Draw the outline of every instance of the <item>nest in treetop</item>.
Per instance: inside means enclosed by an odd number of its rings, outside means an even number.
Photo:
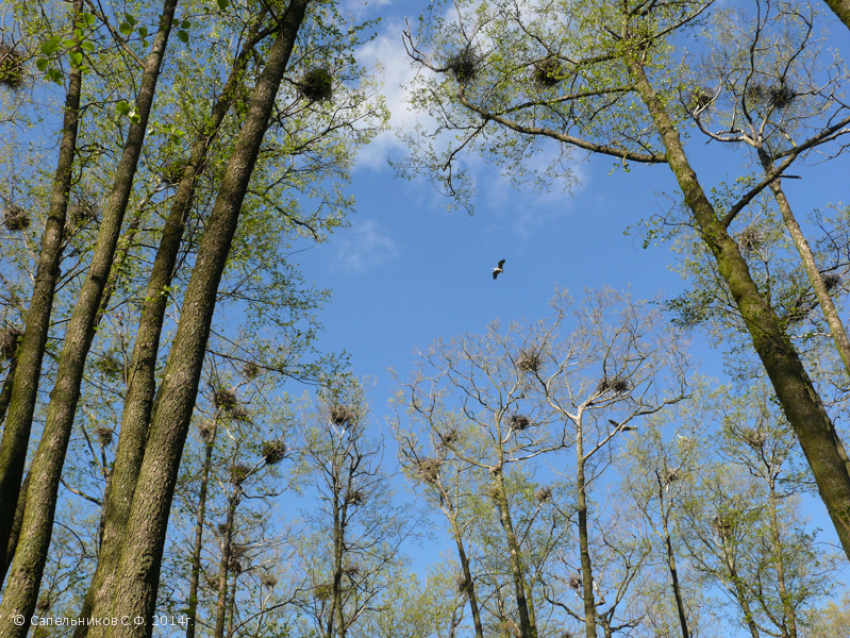
[[[243,367],[243,373],[250,381],[257,377],[261,373],[261,369],[256,363],[252,362],[247,362]]]
[[[436,482],[439,475],[441,464],[441,460],[434,458],[424,458],[416,461],[416,468],[421,478],[427,482],[432,483]]]
[[[269,573],[264,573],[260,575],[260,582],[262,586],[268,589],[272,589],[276,586],[278,581],[276,577]]]
[[[314,590],[313,594],[315,598],[321,600],[325,600],[329,599],[332,595],[333,591],[333,586],[329,583],[317,585]]]
[[[70,221],[76,226],[79,227],[83,226],[88,222],[97,218],[97,209],[92,205],[88,204],[78,203],[70,210],[69,217]]]
[[[691,93],[689,98],[690,108],[693,110],[702,110],[709,106],[712,102],[713,98],[710,92],[705,87],[696,87]]]
[[[109,446],[113,441],[113,437],[114,433],[112,428],[104,427],[100,427],[97,429],[97,433],[100,443],[104,446]]]
[[[329,70],[323,67],[318,67],[310,70],[303,77],[299,86],[303,96],[311,102],[326,101],[331,99],[333,95],[333,78]]]
[[[41,612],[44,612],[50,609],[51,603],[49,599],[45,598],[40,600],[39,600],[36,606],[36,609]]]
[[[494,483],[489,485],[486,489],[486,493],[489,498],[495,501],[498,501],[501,493],[499,485]]]
[[[231,411],[236,407],[237,403],[236,393],[232,390],[223,388],[220,388],[214,391],[213,401],[216,408]]]
[[[553,487],[542,487],[538,489],[534,492],[534,497],[537,502],[541,504],[548,502],[552,499],[553,491]]]
[[[23,332],[20,330],[12,326],[8,326],[0,332],[0,356],[5,359],[10,359],[15,356],[19,343],[23,336]]]
[[[219,590],[219,580],[217,575],[210,575],[205,578],[207,584],[210,589],[217,591]]]
[[[264,442],[262,451],[266,464],[271,465],[277,464],[284,459],[286,451],[286,447],[283,441],[276,439],[276,440]]]
[[[243,567],[240,561],[231,558],[228,564],[228,568],[233,572],[238,573],[236,574],[243,572]]]
[[[15,204],[8,204],[5,209],[3,215],[3,223],[7,230],[14,232],[22,231],[30,226],[31,220],[29,215],[26,210]]]
[[[538,351],[521,352],[516,363],[517,370],[521,372],[538,372],[542,366],[541,355]]]
[[[569,588],[578,591],[581,585],[581,579],[579,575],[574,573],[569,576],[567,584]]]
[[[213,421],[205,420],[200,422],[198,426],[199,432],[204,441],[208,443],[212,440],[212,437],[215,430],[215,425]]]
[[[340,404],[332,404],[329,409],[329,416],[331,423],[338,426],[342,426],[350,424],[353,420],[355,416],[353,411],[348,406]]]
[[[361,490],[352,490],[347,494],[346,502],[353,505],[362,505],[365,501],[365,493]]]
[[[767,99],[770,105],[778,109],[783,109],[790,105],[793,100],[797,97],[797,94],[783,83],[780,83],[779,85],[771,87],[767,93]]]
[[[473,50],[467,47],[449,57],[447,61],[446,68],[452,72],[458,83],[465,84],[472,80],[479,71],[480,62]]]
[[[459,594],[463,594],[467,593],[468,586],[468,582],[464,573],[460,572],[455,575],[455,581],[457,586],[457,590]]]
[[[186,164],[184,160],[179,159],[175,159],[170,161],[161,169],[160,176],[164,183],[172,187],[179,185],[186,168]]]
[[[761,103],[766,99],[767,91],[764,86],[758,83],[750,83],[744,91],[744,98],[751,104]]]
[[[227,525],[224,523],[220,523],[217,527],[217,528],[219,535],[225,535],[227,531]]]
[[[233,543],[231,546],[231,557],[236,559],[240,559],[244,558],[247,554],[249,549],[247,545],[239,543]]]
[[[827,291],[830,291],[837,287],[841,281],[841,277],[838,273],[830,272],[821,275],[824,285]]]
[[[623,378],[618,375],[609,379],[607,376],[600,380],[597,386],[597,392],[600,394],[611,390],[614,394],[622,394],[626,392],[630,389],[630,385],[627,379]]]
[[[564,79],[564,73],[558,57],[550,56],[534,64],[533,76],[535,83],[542,87],[551,88],[555,86]]]
[[[530,427],[532,423],[528,417],[520,414],[515,414],[510,417],[510,426],[513,430],[517,431],[521,431],[525,430]]]
[[[715,515],[712,519],[711,523],[712,527],[719,537],[723,539],[728,539],[732,534],[734,527],[734,523],[729,517],[722,517],[719,515]]]
[[[665,472],[665,484],[670,484],[676,481],[680,480],[681,476],[679,470],[675,468],[668,468]]]
[[[356,565],[348,565],[342,568],[342,573],[343,573],[350,578],[354,577],[360,573],[360,567]]]
[[[15,90],[21,88],[24,82],[24,66],[23,57],[13,48],[4,44],[0,46],[0,84],[10,89]]]
[[[748,252],[756,250],[765,242],[765,235],[761,230],[754,226],[749,226],[737,234],[737,242],[741,249]]]
[[[229,411],[231,418],[249,423],[252,422],[251,414],[249,410],[243,403],[238,403],[234,406]]]
[[[441,443],[446,444],[451,444],[457,442],[460,438],[460,436],[455,429],[453,429],[444,434],[440,434]]]
[[[755,450],[761,450],[764,446],[767,440],[767,435],[763,432],[754,430],[743,433],[742,440]]]
[[[251,473],[252,468],[250,466],[242,464],[235,464],[230,468],[231,482],[235,485],[241,485],[248,477]]]

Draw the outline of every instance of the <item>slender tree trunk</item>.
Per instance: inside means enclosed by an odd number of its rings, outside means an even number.
[[[687,621],[687,617],[684,605],[673,546],[671,536],[669,530],[668,511],[665,506],[664,491],[663,485],[660,477],[658,481],[659,489],[659,501],[667,562],[672,582],[672,587],[676,604],[682,634],[682,638],[690,638],[690,634]]]
[[[150,436],[135,491],[127,527],[129,533],[123,542],[114,597],[110,604],[105,602],[95,607],[93,615],[111,617],[114,610],[148,619],[146,626],[96,627],[91,635],[99,636],[107,633],[120,638],[142,638],[152,631],[151,617],[154,609],[169,512],[181,457],[194,406],[219,284],[232,243],[241,207],[286,67],[309,0],[292,0],[279,21],[280,32],[270,50],[266,66],[257,83],[246,120],[238,136],[235,148],[200,246],[195,267],[186,292],[176,335],[171,348],[151,426]]]
[[[786,574],[783,547],[777,513],[779,497],[776,492],[776,477],[771,467],[769,467],[769,503],[770,525],[773,547],[776,554],[777,584],[784,612],[784,625],[782,629],[785,634],[786,638],[797,638],[797,631],[796,612],[787,590],[786,581]]]
[[[134,347],[122,419],[122,423],[111,480],[105,496],[102,518],[104,522],[103,541],[98,563],[79,617],[88,618],[95,607],[100,607],[112,597],[116,570],[135,488],[144,455],[156,387],[155,374],[162,329],[169,298],[167,292],[171,284],[185,228],[185,223],[194,195],[197,178],[205,161],[210,145],[232,104],[234,94],[254,46],[260,38],[257,33],[268,11],[265,7],[255,21],[245,45],[238,56],[219,100],[215,103],[207,129],[195,141],[190,158],[185,168],[167,219],[147,287]],[[74,638],[85,638],[89,628],[86,624],[75,628]]]
[[[448,499],[446,499],[447,514],[451,523],[453,535],[455,539],[459,558],[465,579],[465,589],[469,602],[474,625],[476,638],[484,638],[483,633],[483,626],[481,620],[475,588],[468,557],[466,553],[460,528],[458,524],[456,514]]]
[[[109,276],[145,135],[157,82],[178,0],[165,0],[160,25],[146,64],[137,101],[138,123],[131,124],[106,213],[101,224],[91,265],[68,325],[41,442],[32,465],[32,478],[19,549],[16,556],[0,609],[0,638],[24,638],[29,624],[18,626],[11,621],[16,609],[30,618],[37,602],[38,591],[50,541],[59,483],[78,401],[85,362],[94,334],[94,324]]]
[[[752,638],[760,638],[760,633],[758,627],[755,622],[749,602],[749,597],[743,582],[738,574],[735,560],[731,553],[726,540],[722,539],[722,547],[724,554],[724,558],[728,572],[733,588],[733,593],[738,601],[744,616],[743,620],[749,631]]]
[[[28,473],[22,485],[21,491],[22,493],[17,503],[15,511],[8,543],[4,557],[4,564],[0,573],[0,583],[5,575],[6,570],[12,564],[20,536],[27,500],[27,492],[30,483],[31,473]]]
[[[212,465],[212,457],[217,427],[216,421],[206,444],[205,460],[202,474],[199,497],[194,546],[192,558],[192,568],[188,604],[186,638],[195,638],[197,617],[198,595],[201,567],[201,555],[203,544],[203,531],[205,523],[205,512],[209,477]]]
[[[10,363],[7,373],[6,378],[0,391],[0,425],[4,422],[8,407],[10,402],[15,373],[17,362],[16,358],[13,358]],[[2,583],[2,577],[0,577],[0,583]]]
[[[842,23],[850,30],[850,0],[826,0],[826,3]]]
[[[688,161],[678,132],[646,75],[642,62],[635,53],[626,55],[633,80],[665,145],[668,163],[678,182],[686,203],[692,212],[703,239],[711,251],[745,322],[754,346],[770,379],[785,414],[792,426],[804,452],[845,553],[850,557],[850,472],[841,451],[833,425],[797,353],[788,339],[775,312],[762,297],[736,244],[722,224]]]
[[[580,559],[582,574],[582,596],[584,604],[586,634],[586,638],[596,638],[596,610],[594,593],[592,564],[589,549],[589,542],[586,493],[585,460],[583,449],[583,430],[580,423],[577,427],[577,443],[576,456],[577,460],[576,479]]]
[[[496,473],[496,480],[494,484],[496,491],[495,495],[501,524],[504,530],[509,550],[518,612],[520,621],[520,627],[522,634],[522,638],[537,638],[536,627],[532,624],[526,595],[525,578],[525,573],[522,563],[520,549],[510,515],[504,481],[501,471]]]
[[[240,491],[239,486],[234,486],[234,491],[229,500],[224,532],[221,544],[221,557],[219,569],[218,590],[218,598],[216,608],[216,623],[214,633],[214,638],[223,638],[227,614],[228,590],[228,572],[231,567],[232,557],[232,544],[233,524]]]
[[[64,109],[63,131],[56,171],[54,175],[51,200],[36,271],[32,295],[25,323],[25,332],[17,351],[17,371],[12,388],[9,409],[0,446],[0,512],[14,512],[19,496],[35,407],[42,362],[49,331],[55,286],[62,249],[74,157],[76,152],[82,79],[82,71],[72,66],[69,70],[67,91]],[[7,548],[12,521],[9,516],[0,516],[0,548]],[[72,29],[82,12],[82,0],[74,0],[72,15]],[[0,634],[3,625],[0,618]]]

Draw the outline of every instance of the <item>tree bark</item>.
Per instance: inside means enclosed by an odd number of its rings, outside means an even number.
[[[195,638],[198,600],[198,592],[200,580],[201,564],[201,554],[203,546],[203,531],[205,523],[205,514],[209,477],[212,464],[212,457],[217,427],[217,423],[213,427],[206,445],[205,459],[201,481],[196,524],[194,548],[192,558],[192,568],[188,603],[187,618],[186,638]]]
[[[151,423],[150,436],[135,491],[127,527],[129,534],[123,542],[114,596],[111,602],[104,601],[94,608],[94,617],[113,617],[113,611],[146,618],[146,625],[95,627],[88,634],[94,636],[111,635],[123,638],[150,636],[152,629],[151,619],[155,604],[168,517],[183,449],[194,407],[219,284],[231,246],[242,204],[279,88],[309,0],[292,0],[279,22],[280,32],[271,48],[266,66],[257,83],[246,120],[238,136],[235,148],[200,246],[195,267],[188,285],[175,338],[172,345]]]
[[[223,638],[227,613],[228,589],[228,572],[231,566],[233,524],[240,491],[239,486],[234,486],[234,491],[229,498],[226,522],[221,545],[221,558],[219,567],[218,588],[218,598],[216,608],[216,621],[213,638]]]
[[[682,634],[682,638],[690,638],[690,634],[681,589],[672,541],[669,530],[668,511],[665,507],[664,492],[664,488],[660,477],[658,478],[660,511],[661,515],[668,569],[670,573],[672,582],[672,587],[676,604]]]
[[[2,582],[8,568],[12,564],[21,532],[26,505],[27,500],[26,495],[30,483],[31,473],[28,473],[21,487],[21,496],[18,501],[13,518],[8,544],[3,558],[5,563],[1,566],[0,577],[0,582]]]
[[[589,550],[589,543],[586,494],[585,459],[583,448],[583,429],[580,421],[577,425],[576,450],[577,465],[576,472],[577,505],[580,559],[582,574],[582,597],[584,605],[586,638],[596,638],[596,609],[593,585],[593,578],[592,563]]]
[[[32,465],[32,478],[21,537],[24,541],[17,552],[0,610],[0,638],[25,638],[29,623],[19,626],[12,623],[12,614],[22,612],[29,619],[34,611],[51,536],[59,483],[79,397],[85,362],[94,334],[94,325],[112,266],[124,216],[128,204],[152,106],[157,82],[178,0],[165,0],[159,28],[146,63],[137,102],[138,122],[131,124],[106,213],[101,224],[91,265],[68,325],[41,442]]]
[[[236,59],[220,98],[214,105],[208,127],[195,140],[190,158],[185,168],[166,222],[148,283],[134,346],[127,393],[124,402],[121,428],[111,480],[105,496],[102,516],[104,524],[103,539],[97,567],[78,617],[88,618],[93,608],[98,607],[112,596],[116,570],[138,476],[144,455],[156,387],[155,374],[162,329],[169,298],[168,291],[172,281],[185,227],[185,223],[194,195],[197,177],[201,171],[211,144],[232,104],[234,94],[258,38],[257,32],[269,10],[263,9],[255,21],[248,39]],[[75,628],[74,638],[85,638],[89,628],[86,624]]]
[[[0,448],[0,512],[15,512],[20,491],[35,406],[42,363],[50,325],[55,286],[62,249],[74,158],[76,152],[82,84],[82,71],[72,66],[69,71],[68,84],[64,109],[63,131],[56,171],[54,177],[50,204],[39,256],[31,299],[25,322],[25,332],[17,351],[17,370],[11,392],[10,403]],[[0,516],[0,549],[8,546],[12,520],[7,516]],[[73,4],[71,29],[82,12],[82,0],[75,0]]]
[[[778,316],[761,295],[735,242],[723,226],[687,158],[680,137],[660,98],[650,83],[638,54],[625,54],[636,87],[649,112],[665,146],[669,165],[674,174],[703,238],[709,248],[745,322],[755,349],[769,377],[786,416],[792,426],[814,475],[821,498],[825,504],[845,552],[850,558],[850,473],[843,457],[834,427],[797,353],[789,342]]]
[[[842,23],[850,30],[850,0],[826,0],[826,3]]]
[[[10,401],[11,397],[12,389],[14,382],[14,377],[17,363],[16,358],[13,358],[10,363],[2,388],[0,391],[0,425],[4,422]],[[2,576],[0,576],[0,583],[2,583]]]
[[[447,512],[452,526],[452,530],[456,543],[458,552],[458,556],[461,563],[466,585],[465,589],[469,602],[474,625],[476,638],[484,638],[483,627],[481,620],[475,588],[468,557],[466,553],[460,528],[457,522],[456,513],[447,498],[446,501]]]

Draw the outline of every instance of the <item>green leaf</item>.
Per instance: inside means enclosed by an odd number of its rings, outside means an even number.
[[[57,84],[57,85],[61,85],[64,78],[64,74],[60,70],[56,69],[49,69],[46,74],[47,79]]]
[[[180,25],[181,30],[182,29],[188,29],[191,27],[191,23],[188,19],[184,19]]]
[[[62,41],[62,43],[65,47],[70,49],[76,47],[77,43],[75,40],[70,39],[66,39]]]
[[[72,63],[72,64],[78,67],[82,64],[83,58],[82,54],[79,52],[73,51],[68,54]]]
[[[145,26],[141,26],[137,29],[139,34],[143,39],[147,37],[148,33],[148,31],[146,27]]]
[[[127,13],[125,13],[126,22],[130,24],[131,26],[135,26],[136,22],[135,18],[131,15]]]
[[[130,108],[129,104],[125,101],[120,101],[116,106],[116,111],[121,115],[125,116],[129,114]]]
[[[82,17],[87,25],[91,26],[95,23],[96,19],[95,15],[90,13],[85,13]]]
[[[186,31],[180,30],[177,34],[179,39],[184,43],[188,43],[189,39],[189,35]]]
[[[132,27],[126,22],[124,22],[119,25],[119,31],[124,35],[128,35],[133,32],[132,31]]]
[[[83,50],[87,52],[91,52],[95,50],[94,44],[89,41],[83,41],[80,46]]]
[[[229,6],[229,0],[216,0],[218,5],[219,9],[223,11]]]
[[[61,41],[59,37],[52,37],[41,46],[41,52],[46,55],[50,55],[56,51],[59,47]]]
[[[140,117],[138,114],[134,113],[129,116],[130,121],[135,124],[138,124],[140,121]]]
[[[36,60],[36,65],[38,69],[38,70],[44,72],[46,69],[48,65],[48,60],[45,58],[40,58]]]

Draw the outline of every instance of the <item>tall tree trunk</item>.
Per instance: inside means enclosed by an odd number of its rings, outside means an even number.
[[[450,502],[446,499],[447,514],[451,523],[453,535],[455,539],[457,547],[458,555],[462,568],[465,581],[465,589],[469,602],[474,625],[476,638],[483,638],[483,626],[481,621],[479,608],[470,566],[463,542],[463,538],[456,514]]]
[[[0,391],[0,424],[4,423],[11,397],[12,389],[14,382],[14,377],[17,363],[17,359],[13,358],[10,363],[2,388]],[[0,583],[2,583],[2,577],[0,577]]]
[[[579,543],[582,584],[582,594],[585,616],[585,634],[587,638],[596,638],[596,609],[593,585],[593,577],[592,564],[589,549],[589,543],[586,489],[585,464],[586,460],[583,449],[583,429],[580,422],[577,426],[576,447],[576,456],[577,460],[576,475],[577,504]]]
[[[111,617],[114,609],[122,614],[145,617],[148,621],[144,626],[95,627],[89,635],[100,636],[107,633],[122,638],[140,638],[150,635],[168,518],[180,462],[195,402],[219,284],[231,246],[243,200],[282,79],[309,0],[292,0],[279,22],[280,32],[271,48],[266,66],[258,81],[243,125],[200,246],[195,267],[188,285],[176,334],[171,349],[151,424],[150,436],[138,480],[127,525],[128,534],[123,543],[113,601],[96,605],[93,615]]]
[[[192,557],[192,562],[188,603],[187,618],[186,638],[195,638],[197,616],[198,596],[201,568],[201,554],[203,546],[203,531],[205,523],[205,514],[209,477],[212,465],[212,458],[217,428],[217,421],[215,421],[206,443],[205,457],[199,495],[194,546]]]
[[[516,602],[519,616],[522,638],[537,638],[536,628],[531,621],[526,593],[525,572],[522,563],[520,548],[511,519],[504,481],[502,474],[500,470],[496,474],[496,480],[494,484],[496,501],[501,524],[505,534],[509,552],[509,558],[512,568]]]
[[[257,33],[269,9],[264,8],[257,17],[246,42],[236,59],[220,98],[214,105],[208,127],[195,140],[190,158],[185,168],[167,219],[148,283],[134,346],[127,393],[124,403],[121,428],[111,480],[105,496],[102,519],[104,523],[103,541],[97,567],[78,617],[87,618],[95,607],[99,607],[112,596],[116,570],[135,488],[144,455],[156,387],[155,374],[162,329],[169,298],[167,292],[173,277],[187,218],[195,192],[196,180],[204,164],[209,149],[232,103],[254,45],[265,35]],[[73,638],[84,638],[90,628],[86,625],[78,625]]]
[[[138,122],[131,124],[106,213],[101,224],[91,264],[67,328],[41,442],[32,465],[32,477],[19,550],[16,555],[0,609],[0,638],[24,638],[29,625],[16,626],[11,619],[16,609],[29,618],[34,610],[51,536],[59,483],[79,397],[85,362],[94,334],[95,321],[112,266],[124,216],[128,204],[152,106],[156,85],[165,53],[175,10],[178,0],[166,0],[153,46],[147,60],[137,101]]]
[[[850,30],[850,0],[826,0],[826,3],[842,23]]]
[[[227,614],[228,590],[228,573],[231,568],[232,558],[232,544],[233,524],[240,493],[240,488],[234,485],[234,491],[228,500],[228,507],[225,527],[221,544],[221,558],[219,567],[218,588],[218,598],[216,608],[216,623],[213,638],[223,638]]]
[[[747,326],[755,349],[769,377],[786,416],[792,426],[814,475],[821,498],[825,504],[845,552],[850,558],[850,474],[833,425],[798,355],[789,340],[776,313],[762,297],[736,244],[719,219],[687,158],[678,132],[646,75],[639,53],[628,53],[626,58],[635,85],[665,146],[667,159],[701,234],[718,264],[718,270],[725,281]]]
[[[784,612],[783,632],[787,638],[797,638],[797,626],[796,611],[787,590],[786,579],[785,559],[779,522],[777,513],[779,496],[776,491],[776,476],[772,467],[768,467],[769,505],[771,539],[776,556],[777,585]]]
[[[671,536],[669,530],[669,512],[665,505],[663,483],[659,475],[658,480],[660,509],[668,569],[671,576],[673,591],[682,634],[682,638],[690,638],[690,634],[682,594]]]
[[[76,152],[82,79],[82,70],[73,66],[69,69],[68,84],[64,109],[63,131],[56,171],[54,177],[50,204],[39,256],[31,299],[25,322],[25,332],[17,351],[17,371],[12,388],[9,409],[0,446],[0,512],[14,512],[19,496],[35,407],[42,362],[49,331],[55,286],[62,249],[74,157]],[[7,516],[0,516],[0,549],[8,546],[12,520]],[[71,24],[72,30],[82,13],[82,0],[74,0]]]
[[[6,571],[13,561],[22,528],[27,499],[27,492],[30,482],[31,472],[27,474],[21,488],[21,495],[16,506],[8,542],[3,558],[4,563],[0,572],[0,583],[5,575]]]

